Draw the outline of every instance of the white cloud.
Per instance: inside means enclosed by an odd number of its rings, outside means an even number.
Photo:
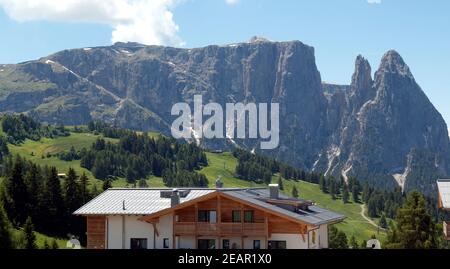
[[[382,0],[367,0],[368,4],[381,4],[382,2]]]
[[[179,26],[175,23],[171,9],[182,0],[0,0],[0,5],[11,18],[19,22],[38,21],[49,21],[85,23],[99,23],[109,25],[113,28],[111,42],[123,42],[130,41],[156,45],[167,45],[180,46],[184,44],[178,34],[179,30]]]
[[[226,0],[226,3],[229,5],[235,5],[239,3],[239,0]]]

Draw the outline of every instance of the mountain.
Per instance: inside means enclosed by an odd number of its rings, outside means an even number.
[[[47,123],[84,124],[94,119],[110,122],[124,128],[170,134],[170,127],[175,117],[171,116],[172,105],[179,102],[192,103],[195,94],[202,94],[204,103],[212,101],[222,104],[233,102],[280,103],[280,148],[263,153],[302,168],[325,172],[336,177],[358,176],[360,180],[387,187],[403,186],[406,190],[416,189],[432,194],[435,178],[450,174],[450,143],[446,124],[414,79],[409,68],[397,52],[391,50],[385,54],[373,79],[370,63],[361,56],[357,58],[351,85],[333,85],[323,83],[315,62],[314,48],[297,41],[287,42],[272,42],[262,38],[254,38],[250,42],[220,46],[189,49],[142,45],[135,43],[117,43],[113,46],[67,50],[33,61],[12,65],[0,65],[0,112],[25,112]],[[250,149],[258,149],[260,140],[199,140],[206,148],[229,149],[237,145]]]

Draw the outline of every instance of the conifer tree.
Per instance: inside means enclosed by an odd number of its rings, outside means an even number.
[[[7,216],[2,206],[0,206],[0,249],[11,249],[12,247],[12,241],[11,226]]]
[[[345,204],[349,202],[349,195],[348,186],[344,184],[343,189],[342,199]]]
[[[108,180],[104,180],[103,183],[102,187],[103,191],[105,191],[111,188],[112,188],[112,184],[111,180],[107,179]]]
[[[89,180],[85,173],[83,173],[79,179],[80,195],[81,201],[80,203],[84,205],[85,204],[91,199],[91,195],[89,189]]]
[[[379,222],[379,226],[382,228],[386,229],[388,226],[385,214],[382,214],[382,215]]]
[[[387,248],[402,249],[434,249],[439,247],[440,238],[443,234],[437,228],[437,226],[428,212],[426,201],[422,195],[416,191],[415,191],[408,194],[407,198],[403,206],[398,211],[395,221],[396,225],[389,230],[388,237]]]
[[[359,189],[358,185],[354,184],[352,187],[352,198],[355,203],[358,203],[359,201]]]
[[[299,197],[299,193],[297,188],[295,185],[292,190],[292,197],[297,198]]]
[[[59,249],[59,247],[56,240],[54,238],[52,241],[51,249],[56,250],[54,249]]]
[[[25,242],[25,249],[31,250],[32,249],[36,249],[36,237],[34,231],[34,226],[30,217],[28,217],[26,221],[23,229]]]
[[[23,170],[24,162],[20,156],[16,156],[11,174],[7,176],[3,183],[4,184],[3,203],[6,211],[12,223],[17,226],[24,224],[28,215],[27,212],[27,208],[29,201],[28,196],[27,187],[24,181],[23,174]]]
[[[80,187],[77,180],[78,178],[74,169],[70,167],[68,172],[67,177],[64,182],[64,188],[63,186],[64,194],[64,201],[67,212],[69,216],[77,209],[82,205],[81,202]]]
[[[353,234],[350,240],[350,248],[353,249],[359,249],[360,247],[354,235]]]
[[[44,231],[49,233],[56,234],[60,232],[64,229],[64,218],[60,217],[65,215],[64,200],[62,194],[60,181],[58,177],[58,173],[55,167],[45,169],[48,170],[47,171],[40,201],[40,210],[42,213],[42,219],[43,227]]]

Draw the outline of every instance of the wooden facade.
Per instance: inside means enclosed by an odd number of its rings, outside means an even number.
[[[87,219],[87,248],[90,249],[105,249],[106,247],[106,217],[104,216],[88,216]]]
[[[173,208],[161,213],[143,218],[146,222],[151,222],[164,215],[173,214],[173,243],[176,237],[187,236],[197,238],[205,237],[218,238],[234,238],[239,237],[243,240],[244,238],[253,237],[264,238],[268,241],[272,234],[298,234],[300,239],[307,240],[308,229],[308,225],[275,212],[249,204],[234,198],[228,197],[222,193],[217,193],[213,196],[210,196],[206,198],[191,202],[187,205]],[[216,218],[212,221],[199,221],[199,212],[206,212],[215,212]],[[251,220],[244,218],[249,212],[252,217]],[[233,221],[233,214],[235,215],[235,219]],[[240,216],[236,220],[236,215]]]

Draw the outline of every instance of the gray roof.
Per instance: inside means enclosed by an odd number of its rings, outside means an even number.
[[[165,198],[161,198],[161,191],[168,191],[168,189],[109,189],[76,211],[74,215],[150,215],[171,207],[171,199]],[[186,196],[180,199],[181,204],[201,197],[217,191],[220,191],[230,196],[264,208],[296,219],[303,222],[313,225],[318,225],[342,221],[346,216],[338,214],[314,205],[309,206],[307,210],[292,210],[268,203],[265,200],[270,198],[270,193],[268,189],[259,188],[245,189],[231,188],[233,189],[179,189],[180,192],[187,192]],[[286,200],[298,202],[306,202],[306,201],[285,196],[280,193],[279,200]],[[123,208],[125,203],[125,211]]]
[[[437,185],[438,187],[439,193],[443,206],[443,208],[448,209],[450,209],[450,179],[441,179],[437,181]]]
[[[171,199],[163,198],[160,197],[162,191],[167,191],[167,189],[109,189],[73,213],[76,215],[149,215],[171,207]],[[200,197],[215,191],[208,189],[191,189],[189,193],[186,197],[180,199],[180,204]],[[123,210],[123,205],[125,201],[125,210]]]
[[[308,210],[297,210],[296,212],[265,202],[264,200],[270,197],[268,189],[259,189],[257,190],[246,190],[230,191],[226,191],[227,194],[235,198],[240,199],[275,212],[291,217],[303,222],[314,225],[319,225],[328,223],[339,222],[346,218],[345,216],[322,208],[314,205],[308,207]],[[303,200],[291,198],[280,194],[279,198],[286,200],[302,202]]]

